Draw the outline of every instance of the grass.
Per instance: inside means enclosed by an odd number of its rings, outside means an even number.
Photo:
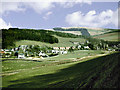
[[[112,33],[108,33],[96,36],[93,37],[96,38],[97,38],[109,41],[119,41],[119,39],[118,32],[114,32]]]
[[[106,30],[102,29],[98,30],[94,29],[87,29],[91,36],[93,35],[97,35],[102,34],[106,32]],[[60,31],[66,33],[70,33],[78,35],[82,35],[80,31]]]
[[[44,45],[52,47],[58,46],[56,47],[61,47],[74,46],[74,44],[69,41],[78,42],[83,42],[86,40],[82,38],[65,38],[57,36],[54,36],[58,38],[59,42],[60,43],[55,43],[53,44],[41,42],[37,41],[23,40],[15,42],[16,46],[16,47],[20,45],[33,45],[33,44],[35,45],[46,46]]]
[[[54,87],[61,87],[68,88],[72,87],[73,88],[90,87],[108,87],[108,86],[112,87],[116,87],[116,77],[111,77],[113,78],[112,81],[109,81],[108,77],[113,70],[115,72],[111,74],[117,73],[115,71],[118,70],[117,63],[118,62],[117,58],[120,58],[119,53],[117,53],[105,56],[100,57],[96,57],[94,53],[98,54],[104,51],[95,51],[90,51],[92,55],[93,53],[94,57],[88,59],[88,58],[81,60],[80,61],[77,55],[78,53],[81,53],[82,58],[86,52],[87,54],[84,56],[88,56],[88,53],[89,51],[81,51],[77,52],[77,51],[73,53],[77,54],[73,57],[79,60],[78,61],[74,62],[70,59],[69,62],[64,61],[65,57],[61,58],[63,55],[58,56],[58,58],[54,61],[54,58],[50,60],[48,59],[41,60],[41,62],[30,61],[16,60],[7,60],[2,62],[3,74],[3,87],[12,88],[35,88]],[[70,56],[72,55],[68,54],[68,59],[71,58]],[[59,62],[54,62],[57,61],[58,61],[59,59]],[[118,75],[116,74],[115,74],[116,76]],[[107,83],[109,82],[110,84]]]
[[[81,58],[87,56],[96,55],[101,53],[105,51],[100,50],[96,51],[98,50],[78,50],[80,51],[76,51],[69,53],[68,51],[68,54],[61,55],[57,57],[52,57],[48,59],[51,60],[59,60],[60,61],[65,60],[69,60],[77,58]]]

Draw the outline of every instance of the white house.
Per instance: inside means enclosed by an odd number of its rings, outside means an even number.
[[[81,48],[81,44],[80,46],[79,44],[77,48],[80,49]]]
[[[28,46],[26,45],[21,45],[20,48],[22,49],[24,49]]]
[[[70,48],[71,47],[66,47],[66,50],[69,50]]]
[[[63,51],[60,51],[60,54],[63,54]]]
[[[56,53],[56,54],[60,52],[57,50],[52,50],[52,53]]]
[[[67,54],[67,51],[64,51],[63,54]]]
[[[60,51],[60,54],[67,54],[67,51]]]
[[[89,46],[84,46],[84,49],[90,49]]]
[[[60,47],[61,50],[65,50],[65,47]]]
[[[39,56],[46,56],[46,54],[41,52],[40,51]]]
[[[73,44],[79,44],[79,42],[73,42]]]
[[[14,49],[11,49],[11,51],[14,51]]]
[[[25,57],[26,56],[22,53],[21,53],[19,54],[18,55],[18,59],[24,59]]]
[[[60,48],[58,47],[53,47],[53,49],[58,50]]]

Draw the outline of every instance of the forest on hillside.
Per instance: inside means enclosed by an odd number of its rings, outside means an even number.
[[[42,30],[27,29],[10,28],[9,28],[8,30],[6,29],[2,29],[2,47],[3,49],[13,46],[11,47],[15,46],[14,42],[16,41],[23,40],[32,40],[37,41],[44,42],[52,44],[55,43],[59,43],[59,42],[58,38],[54,37],[56,36],[54,35],[66,38],[83,38],[90,42],[92,43],[90,44],[94,44],[96,45],[100,43],[105,44],[109,44],[107,45],[112,46],[119,43],[120,42],[114,42],[106,41],[98,39],[96,39],[94,38],[81,35],[77,35],[69,33],[65,33],[56,31],[52,31],[41,29]]]
[[[11,29],[11,28],[7,30],[5,29],[2,30],[2,39],[3,37],[2,42],[2,48],[7,48],[9,46],[15,46],[14,42],[20,40],[32,40],[44,42],[53,44],[54,43],[58,43],[59,42],[57,38],[49,34],[45,31],[42,30],[40,31],[29,29]]]
[[[27,29],[10,28],[8,30],[6,29],[2,29],[2,47],[3,49],[11,46],[15,46],[14,42],[16,41],[23,40],[31,40],[44,42],[52,44],[55,43],[59,43],[58,37],[57,39],[55,36],[52,35],[56,35],[61,37],[65,37],[68,38],[66,37],[75,38],[81,37],[83,36],[79,36],[72,34],[64,33],[60,32],[56,32],[42,29],[41,30]]]

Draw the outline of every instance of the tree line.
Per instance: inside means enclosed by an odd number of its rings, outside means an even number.
[[[54,43],[58,43],[59,41],[57,40],[59,39],[53,36],[48,33],[46,33],[46,31],[41,30],[37,31],[39,30],[25,29],[15,29],[9,28],[11,29],[6,30],[8,29],[2,29],[2,47],[3,49],[8,47],[9,46],[15,46],[14,42],[20,40],[32,40],[44,42],[53,44]]]

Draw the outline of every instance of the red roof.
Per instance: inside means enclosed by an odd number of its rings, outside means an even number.
[[[2,51],[0,53],[4,53],[6,52]]]

